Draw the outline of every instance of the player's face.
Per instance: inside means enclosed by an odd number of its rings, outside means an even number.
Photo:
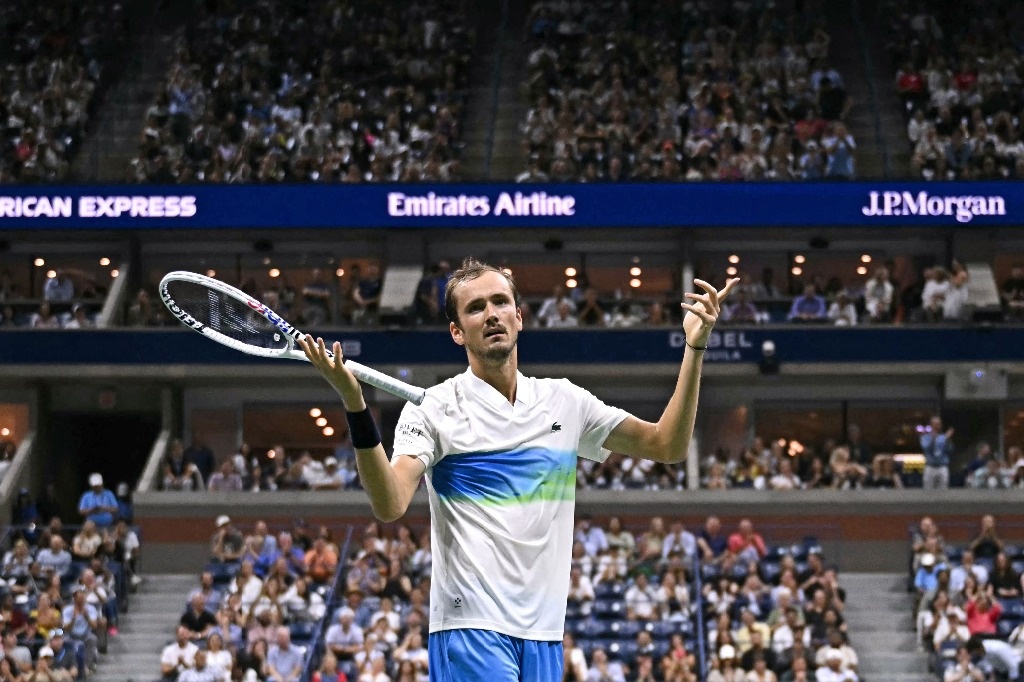
[[[522,314],[516,305],[510,285],[503,275],[493,272],[486,272],[481,276],[458,285],[453,293],[457,301],[459,325],[451,323],[450,330],[455,342],[466,347],[469,354],[485,361],[499,363],[510,357],[516,345],[519,333],[522,329]]]

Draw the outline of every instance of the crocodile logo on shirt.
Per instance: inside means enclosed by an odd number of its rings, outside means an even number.
[[[554,422],[551,427],[551,431],[552,433],[561,431],[562,426],[556,422]]]

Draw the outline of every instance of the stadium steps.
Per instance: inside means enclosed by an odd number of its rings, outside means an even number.
[[[867,49],[871,59],[871,70],[868,76],[873,79],[878,115],[881,126],[882,141],[888,154],[893,178],[910,178],[912,171],[910,163],[911,150],[906,131],[907,117],[904,111],[904,105],[895,88],[895,76],[886,42],[889,30],[887,9],[877,0],[859,0],[860,14]]]
[[[175,32],[183,23],[188,13],[185,0],[168,0],[154,5],[153,13],[136,36],[131,49],[123,57],[123,70],[116,85],[109,91],[90,125],[91,130],[72,166],[72,177],[78,182],[107,182],[120,183],[125,180],[129,161],[136,154],[144,123],[143,115],[164,80],[177,37]]]
[[[119,636],[109,638],[107,655],[101,655],[97,672],[89,677],[90,682],[147,682],[160,678],[160,657],[163,647],[172,640],[179,617],[184,611],[188,594],[199,583],[195,574],[178,575],[170,574],[148,575],[132,597],[130,611],[120,615]]]
[[[934,682],[934,676],[928,673],[927,656],[916,647],[911,606],[912,597],[906,592],[906,575],[894,573],[842,573],[841,583],[847,593],[847,603],[844,616],[848,625],[851,643],[860,658],[860,678],[875,682]]]
[[[464,140],[466,144],[463,158],[466,177],[485,180],[509,180],[525,169],[521,140],[520,127],[528,108],[520,88],[526,77],[527,46],[522,39],[529,4],[524,0],[508,0],[508,12],[504,34],[494,31],[492,39],[501,42],[494,51],[482,57],[475,71],[474,82],[479,84],[470,100]],[[488,148],[493,123],[493,147]],[[500,57],[500,71],[495,75],[495,68]],[[481,34],[481,44],[486,43],[485,36]],[[488,154],[491,160],[488,169]]]
[[[856,173],[858,178],[881,178],[885,175],[884,156],[876,131],[872,97],[864,63],[862,48],[855,30],[851,30],[850,6],[846,3],[824,3],[828,24],[828,30],[832,38],[830,56],[835,67],[842,76],[847,94],[852,100],[845,122],[857,145],[857,158]]]

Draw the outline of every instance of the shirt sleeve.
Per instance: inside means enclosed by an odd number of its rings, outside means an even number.
[[[601,462],[605,461],[610,453],[603,445],[608,436],[615,427],[630,415],[624,410],[608,405],[586,390],[566,381],[577,403],[580,417],[581,429],[578,456],[583,458]]]
[[[434,465],[439,458],[439,447],[435,429],[423,407],[408,402],[403,409],[396,428],[394,443],[394,452],[396,456],[393,460],[392,465],[401,456],[413,456],[422,462],[427,469]]]

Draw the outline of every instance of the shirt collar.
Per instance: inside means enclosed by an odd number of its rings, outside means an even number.
[[[468,391],[491,407],[500,408],[504,406],[511,406],[507,399],[495,388],[475,375],[470,367],[466,369],[465,376],[465,385]],[[534,394],[533,381],[517,370],[516,389],[516,405],[527,407],[533,404]]]

